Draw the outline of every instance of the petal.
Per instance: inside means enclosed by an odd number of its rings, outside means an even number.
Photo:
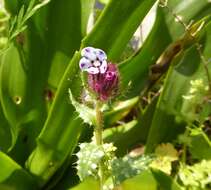
[[[107,59],[107,55],[106,54],[103,50],[99,49],[95,49],[96,54],[98,59],[101,61],[103,61]]]
[[[92,53],[95,51],[95,48],[91,47],[86,47],[82,49],[81,54],[82,56],[86,56],[87,54]]]
[[[100,73],[104,74],[106,72],[108,65],[107,66],[107,61],[104,60],[101,65],[100,68]]]
[[[99,69],[95,67],[91,67],[85,70],[87,71],[87,72],[91,74],[98,74],[99,73]]]
[[[87,47],[83,49],[82,48],[81,54],[84,58],[85,57],[90,60],[96,60],[97,58],[95,50],[95,48],[91,47]]]
[[[86,71],[88,68],[92,66],[91,61],[88,59],[84,57],[82,58],[81,59],[79,63],[80,68],[82,71]]]

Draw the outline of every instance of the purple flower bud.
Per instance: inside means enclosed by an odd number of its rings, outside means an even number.
[[[96,93],[98,97],[101,101],[105,101],[112,97],[117,92],[118,88],[119,79],[119,75],[117,67],[115,64],[109,63],[107,69],[104,73],[93,74],[89,73],[88,76],[88,81],[89,87],[92,91]]]

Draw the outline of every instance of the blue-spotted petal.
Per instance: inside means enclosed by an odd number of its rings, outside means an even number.
[[[81,54],[84,58],[85,57],[90,60],[95,61],[97,58],[96,51],[95,53],[95,48],[91,47],[87,47],[83,49],[82,48]]]
[[[95,49],[96,54],[98,59],[101,61],[103,61],[107,59],[106,53],[102,50],[100,49]]]
[[[107,66],[107,62],[108,61],[104,60],[99,68],[100,69],[100,73],[103,74],[106,72],[108,65]]]
[[[79,63],[80,68],[82,71],[86,71],[88,68],[92,66],[91,61],[88,59],[84,57],[82,58],[81,59]]]

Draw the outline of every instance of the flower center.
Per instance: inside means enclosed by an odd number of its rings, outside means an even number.
[[[97,60],[93,62],[93,66],[97,67],[101,66],[101,62],[98,60]]]

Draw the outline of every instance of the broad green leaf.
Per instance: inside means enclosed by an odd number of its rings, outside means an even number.
[[[79,77],[75,74],[78,70],[79,53],[76,53],[68,67],[66,71],[58,88],[58,91],[50,111],[49,116],[40,134],[37,139],[37,146],[31,155],[27,162],[27,166],[31,173],[39,177],[39,183],[42,187],[62,164],[65,160],[69,154],[73,152],[81,132],[82,128],[82,124],[81,120],[77,119],[76,116],[78,114],[74,114],[74,108],[69,102],[68,89],[71,88],[72,92],[77,93],[81,88],[79,84],[71,82],[69,81],[77,81]]]
[[[50,65],[50,69],[48,78],[48,82],[50,87],[57,88],[62,77],[75,51],[79,49],[82,37],[84,34],[84,28],[86,28],[87,17],[89,17],[89,13],[90,9],[93,5],[93,0],[83,0],[79,1],[71,0],[59,0],[61,1],[54,0],[50,1],[48,14],[49,16],[47,21],[48,29],[47,31],[45,30],[45,37],[47,38],[48,48],[48,54],[46,60]],[[47,26],[42,25],[43,29]]]
[[[138,175],[130,179],[125,180],[120,186],[119,188],[120,188],[123,190],[130,190],[134,189],[139,190],[156,190],[160,189],[165,190],[182,190],[182,189],[175,181],[172,177],[168,176],[162,172],[157,170],[151,170],[153,171],[147,170],[145,170],[145,171]],[[116,190],[118,189],[117,187]]]
[[[2,109],[1,105],[0,108],[0,122],[1,120],[0,125],[0,149],[5,152],[8,150],[11,145],[11,138],[12,138],[11,136],[9,124],[4,115]]]
[[[125,190],[133,190],[131,189],[138,190],[157,190],[158,185],[151,172],[152,171],[146,170],[140,174],[130,179],[125,180],[116,190],[120,189]]]
[[[121,0],[117,1],[115,0],[111,0],[107,5],[94,27],[90,34],[82,41],[83,46],[91,46],[101,48],[108,54],[109,60],[116,61],[119,57],[126,46],[128,42],[144,17],[155,2],[155,0],[133,0],[133,2],[129,1]]]
[[[98,0],[102,3],[105,4],[109,3],[109,0]]]
[[[140,132],[139,133],[139,137],[140,141],[146,143],[147,139],[150,129],[152,122],[153,116],[155,112],[158,99],[158,97],[154,97],[156,98],[153,98],[152,102],[144,109],[143,113],[139,115],[138,120],[138,125],[137,127],[141,128]]]
[[[5,53],[2,59],[0,75],[1,78],[0,83],[1,89],[0,94],[1,98],[1,102],[4,114],[9,124],[12,136],[12,141],[11,146],[14,146],[15,142],[17,138],[18,132],[20,126],[24,121],[23,116],[24,118],[24,113],[23,115],[24,110],[23,105],[22,105],[25,99],[26,95],[25,88],[24,84],[26,84],[26,76],[23,68],[21,64],[20,57],[17,50],[13,44]],[[8,77],[12,77],[10,79],[10,81]],[[13,65],[10,64],[13,63]]]
[[[82,35],[81,34],[81,25],[78,25],[83,17],[88,15],[81,16],[81,4],[80,2],[65,0],[59,1],[52,0],[49,4],[37,12],[28,23],[26,32],[18,36],[16,46],[11,46],[4,55],[7,58],[2,65],[2,81],[1,98],[5,114],[13,130],[13,146],[15,142],[20,127],[19,142],[23,141],[21,136],[27,136],[27,141],[25,144],[24,151],[28,153],[35,147],[35,139],[39,133],[43,125],[47,115],[46,104],[50,103],[46,100],[46,91],[52,93],[50,88],[47,83],[56,88],[75,50],[79,48]],[[22,102],[19,106],[14,103],[15,99],[20,97]],[[63,22],[63,18],[67,18],[65,23]],[[19,143],[15,146],[20,149]],[[22,160],[22,162],[27,158],[25,156]],[[16,153],[13,153],[14,157],[16,157]],[[89,4],[87,1],[86,3],[87,7]],[[86,24],[84,20],[83,25]]]
[[[19,9],[19,0],[9,1],[11,0],[4,0],[5,7],[7,10],[8,11],[13,15],[17,14],[17,13]]]
[[[69,190],[85,190],[90,189],[95,190],[99,190],[100,188],[99,182],[91,178],[89,179],[88,179],[81,183],[75,187],[68,189]]]
[[[0,189],[5,190],[30,190],[28,189],[36,190],[37,188],[37,186],[32,176],[23,169],[15,162],[9,157],[5,154],[1,152],[0,153],[0,168],[1,166],[0,175]]]
[[[140,50],[133,56],[119,65],[121,76],[122,81],[121,81],[123,89],[127,87],[129,83],[131,84],[130,88],[128,91],[127,95],[130,97],[135,95],[139,95],[141,90],[143,90],[144,87],[147,83],[147,81],[149,77],[149,67],[156,62],[156,61],[162,52],[167,46],[171,41],[171,38],[169,34],[168,29],[165,22],[164,21],[164,16],[162,12],[161,8],[158,8],[155,22],[153,27],[148,37],[145,41]]]
[[[171,176],[169,176],[162,172],[158,170],[152,170],[152,174],[156,180],[159,187],[163,190],[183,190],[183,186],[182,188]]]
[[[87,34],[87,30],[88,22],[90,14],[94,11],[95,0],[81,0],[81,26],[82,35],[83,37]]]
[[[139,98],[137,97],[129,99],[128,100],[122,101],[112,104],[109,110],[104,112],[104,123],[105,127],[108,127],[118,121],[125,117],[131,110],[132,109],[137,105]]]
[[[62,183],[63,185],[62,180],[66,177],[66,172],[68,171],[68,167],[72,166],[73,162],[74,163],[73,159],[70,158],[72,157],[68,157],[64,162],[60,168],[56,171],[54,175],[53,175],[45,186],[45,189],[48,190],[57,189],[57,186],[57,185]],[[62,188],[58,188],[59,189],[64,189],[65,185],[64,184]],[[76,180],[70,180],[73,181],[76,183]],[[69,177],[68,179],[70,179]]]
[[[65,190],[70,189],[75,186],[79,184],[80,182],[79,178],[76,173],[76,170],[73,170],[72,165],[71,163],[66,169],[65,172],[60,180],[52,189],[53,190],[63,189]],[[74,163],[77,161],[75,160],[72,162]],[[54,176],[53,178],[50,179],[53,180],[54,180]],[[49,183],[51,182],[50,180]]]
[[[202,130],[203,129],[197,129],[196,133],[191,132],[190,137],[190,144],[188,145],[189,147],[190,152],[193,158],[203,160],[203,159],[210,160],[211,158],[211,142],[209,138]]]

